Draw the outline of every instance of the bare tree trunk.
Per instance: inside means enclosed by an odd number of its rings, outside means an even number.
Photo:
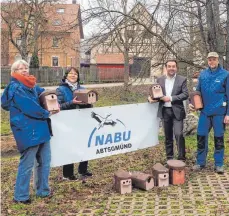
[[[128,51],[129,47],[128,38],[127,30],[128,22],[127,17],[123,18],[125,19],[125,23],[124,26],[125,24],[124,33],[124,54],[123,52],[124,56],[124,89],[127,90],[128,90],[129,73],[129,54],[128,56],[129,49]],[[123,10],[124,14],[127,14],[127,0],[123,0]]]
[[[194,19],[192,14],[190,12],[189,16],[190,22],[190,44],[191,44],[189,52],[189,59],[190,61],[194,61],[194,50],[192,44],[194,44],[194,38],[195,34],[194,31]],[[187,79],[191,82],[188,82],[188,86],[189,90],[193,90],[191,89],[192,85],[192,76],[194,73],[194,67],[190,65],[187,69],[186,75]],[[190,7],[191,12],[193,12],[193,11],[192,7]]]
[[[223,36],[221,32],[220,25],[220,21],[219,4],[219,0],[208,0],[206,6],[206,13],[208,32],[208,42],[210,47],[210,51],[213,51],[218,52],[219,56],[219,60],[221,64],[223,63],[224,45],[224,41]]]
[[[21,37],[21,47],[20,52],[22,59],[24,59],[26,62],[28,60],[28,56],[27,45],[27,38],[26,34],[23,33]]]
[[[28,60],[27,57],[28,59],[27,43],[27,26],[25,22],[26,12],[24,9],[21,13],[22,15],[23,20],[22,22],[22,26],[23,26],[21,30],[21,46],[19,47],[19,51],[21,56],[23,60],[27,61]]]
[[[38,44],[39,32],[40,34],[39,29],[39,22],[34,22],[34,39],[33,37],[34,43],[34,48],[33,53],[37,55],[38,57]],[[36,21],[39,17],[39,8],[38,4],[39,4],[38,0],[35,0],[35,19]]]
[[[203,51],[204,50],[206,51],[205,55],[206,54],[207,57],[207,53],[209,52],[209,49],[207,45],[206,37],[204,32],[204,28],[203,21],[202,13],[200,5],[200,2],[198,0],[194,1],[196,2],[198,10],[198,23],[200,31],[201,37],[204,47]]]
[[[208,35],[208,39],[209,51],[215,51],[215,45],[214,40],[215,42],[214,27],[215,25],[213,17],[213,13],[212,9],[213,10],[212,6],[213,4],[213,0],[208,0],[206,4],[206,17],[207,23]]]
[[[224,41],[225,43],[223,36],[222,31],[220,27],[220,21],[219,4],[219,0],[213,0],[213,14],[214,24],[215,24],[214,28],[215,34],[214,32],[215,38],[215,43],[216,47],[215,51],[218,52],[219,56],[220,63],[223,64],[223,59],[224,51]]]

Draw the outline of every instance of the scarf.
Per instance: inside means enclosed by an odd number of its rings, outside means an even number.
[[[65,83],[67,83],[71,89],[73,91],[77,90],[79,87],[79,86],[78,82],[74,83],[69,82],[66,78],[65,80]]]
[[[22,75],[18,73],[12,73],[12,74],[11,76],[16,79],[20,82],[22,83],[27,87],[32,88],[34,87],[36,83],[36,79],[33,75],[25,76]]]

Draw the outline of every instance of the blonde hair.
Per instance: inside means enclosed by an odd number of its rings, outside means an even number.
[[[11,69],[11,76],[13,72],[14,73],[18,68],[18,66],[22,64],[23,65],[29,67],[29,65],[25,60],[21,59],[16,61],[12,64]]]

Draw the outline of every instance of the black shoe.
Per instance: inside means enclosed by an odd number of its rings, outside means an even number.
[[[81,173],[81,176],[86,177],[91,177],[93,174],[91,172],[87,171],[85,173]]]
[[[69,177],[63,177],[63,180],[70,181],[75,181],[79,179],[74,175],[73,175]]]
[[[14,199],[13,198],[13,202],[18,204],[22,203],[20,204],[25,204],[26,205],[31,204],[31,199],[30,199],[23,201],[18,201]]]

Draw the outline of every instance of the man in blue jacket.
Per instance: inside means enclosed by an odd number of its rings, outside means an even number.
[[[208,65],[209,67],[201,72],[198,80],[198,84],[195,90],[201,92],[204,107],[201,111],[198,124],[197,135],[197,160],[196,164],[192,169],[197,171],[205,168],[206,164],[206,159],[208,151],[208,134],[213,126],[214,132],[214,136],[215,150],[214,154],[215,166],[215,171],[220,174],[224,173],[224,142],[225,124],[229,124],[229,72],[222,68],[219,64],[219,55],[215,52],[210,52],[207,57],[208,59]],[[189,108],[194,111],[194,107],[190,103]]]

